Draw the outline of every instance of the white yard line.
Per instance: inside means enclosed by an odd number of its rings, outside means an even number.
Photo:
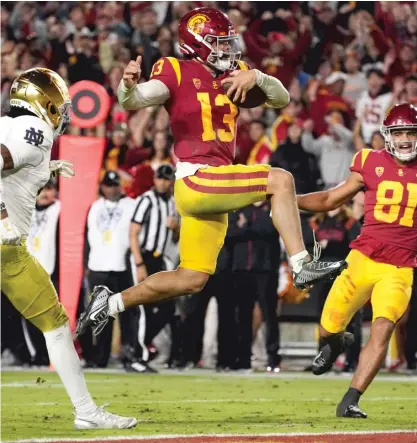
[[[351,374],[346,375],[331,373],[325,374],[319,377],[312,374],[297,371],[289,372],[284,371],[277,374],[271,374],[264,372],[247,373],[237,372],[218,373],[213,370],[207,369],[184,370],[186,371],[174,370],[159,370],[158,376],[169,376],[194,377],[193,381],[198,382],[202,381],[207,382],[207,378],[211,378],[214,382],[216,378],[238,378],[253,379],[286,380],[350,380]],[[83,371],[87,374],[98,374],[112,376],[110,380],[105,380],[105,382],[124,382],[130,378],[137,378],[139,374],[127,373],[121,369],[90,369]],[[417,375],[390,375],[386,373],[380,373],[373,382],[417,382]],[[25,373],[54,373],[48,368],[33,368],[5,367],[1,370],[2,374]],[[103,383],[103,380],[98,381],[87,376],[89,382]],[[118,375],[122,377],[114,378],[114,375]]]
[[[266,399],[268,398],[258,398],[256,399],[195,399],[173,400],[134,400],[131,404],[178,404],[201,403],[249,403],[254,404],[252,403],[276,402],[280,400],[276,398]],[[369,402],[398,401],[412,401],[417,402],[417,397],[369,397],[361,399],[364,403]],[[39,402],[17,403],[2,403],[3,406],[43,406],[68,405],[68,402]],[[337,398],[308,398],[300,400],[303,402],[335,402]],[[110,404],[126,404],[126,399],[118,401],[111,401]],[[299,401],[286,399],[285,401],[289,403],[296,403]]]
[[[245,438],[254,436],[254,434],[188,434],[166,435],[161,434],[159,435],[153,435],[143,436],[139,435],[135,436],[130,435],[126,436],[108,437],[80,438],[51,438],[35,439],[13,440],[13,443],[40,443],[63,442],[72,442],[95,441],[99,442],[104,441],[115,441],[115,442],[123,440],[138,441],[143,441],[155,439],[162,440],[167,440],[183,438],[197,439],[207,437],[216,437]],[[272,437],[295,437],[326,436],[350,435],[354,436],[371,435],[386,435],[395,434],[410,435],[417,434],[417,431],[392,430],[388,431],[358,431],[315,433],[278,433],[256,434],[256,437],[261,437],[265,438]]]

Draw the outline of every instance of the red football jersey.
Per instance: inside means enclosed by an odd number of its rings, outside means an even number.
[[[377,151],[365,149],[356,154],[352,162],[351,170],[362,174],[365,186],[365,211],[364,224],[361,230],[361,234],[350,244],[351,248],[356,249],[376,261],[403,267],[417,267],[417,161],[404,165],[399,165],[387,151]]]
[[[236,122],[239,112],[239,108],[229,100],[221,84],[221,80],[229,75],[230,71],[224,73],[216,78],[199,63],[193,60],[181,60],[171,57],[164,57],[157,61],[152,69],[151,78],[162,81],[168,88],[170,92],[170,99],[165,105],[170,117],[170,125],[174,140],[174,146],[175,154],[180,161],[205,164],[212,166],[228,165],[232,164],[235,154],[236,138]],[[248,66],[243,62],[239,62],[240,69],[247,70]]]

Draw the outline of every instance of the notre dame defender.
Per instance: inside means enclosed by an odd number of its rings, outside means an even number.
[[[111,414],[96,405],[88,392],[78,356],[74,347],[66,313],[58,298],[48,274],[26,248],[26,241],[37,194],[50,178],[51,171],[63,176],[70,177],[74,174],[71,163],[64,161],[50,162],[50,154],[54,138],[63,132],[69,121],[69,113],[71,102],[68,90],[62,78],[50,69],[36,68],[25,71],[16,78],[11,87],[10,98],[11,109],[8,115],[0,119],[1,123],[0,141],[1,145],[0,167],[1,173],[1,216],[0,229],[1,251],[1,289],[20,313],[43,332],[51,362],[58,373],[65,387],[75,409],[75,428],[80,429],[95,429],[130,428],[136,425],[137,419]]]

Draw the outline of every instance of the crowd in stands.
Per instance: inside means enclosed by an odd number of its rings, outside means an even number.
[[[379,150],[385,147],[379,128],[387,112],[393,104],[404,102],[417,104],[417,2],[409,1],[389,2],[300,1],[282,2],[243,1],[215,2],[154,1],[124,2],[2,2],[1,7],[1,98],[2,114],[7,111],[7,99],[12,81],[21,71],[37,66],[44,66],[56,70],[70,85],[82,80],[90,80],[104,85],[111,98],[111,110],[105,123],[93,129],[82,130],[83,135],[106,136],[107,144],[102,171],[118,171],[124,192],[131,198],[137,198],[153,187],[155,173],[161,165],[176,162],[167,111],[162,107],[147,108],[137,111],[126,111],[117,102],[117,90],[125,65],[131,60],[142,54],[142,81],[149,79],[153,64],[162,56],[180,57],[177,41],[177,24],[180,17],[193,8],[201,6],[217,6],[229,16],[239,34],[242,57],[249,65],[279,79],[290,92],[291,101],[284,109],[276,110],[257,108],[240,110],[237,135],[236,164],[268,163],[288,170],[294,175],[297,192],[304,193],[335,186],[347,177],[352,158],[356,152],[366,147]],[[340,219],[347,234],[356,223],[348,222],[351,216]],[[242,227],[248,215],[242,211],[242,217],[238,214],[233,226]],[[247,348],[242,352],[243,368],[249,364],[248,352]],[[81,130],[70,126],[69,133],[79,134]]]

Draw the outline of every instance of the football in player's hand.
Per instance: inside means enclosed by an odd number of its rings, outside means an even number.
[[[267,99],[266,95],[259,86],[256,85],[247,91],[246,98],[243,103],[240,102],[241,96],[236,102],[231,99],[231,101],[237,106],[243,108],[254,108],[263,105]],[[223,86],[224,91],[226,92],[232,84],[230,83],[224,83]],[[232,97],[235,96],[233,92]]]

